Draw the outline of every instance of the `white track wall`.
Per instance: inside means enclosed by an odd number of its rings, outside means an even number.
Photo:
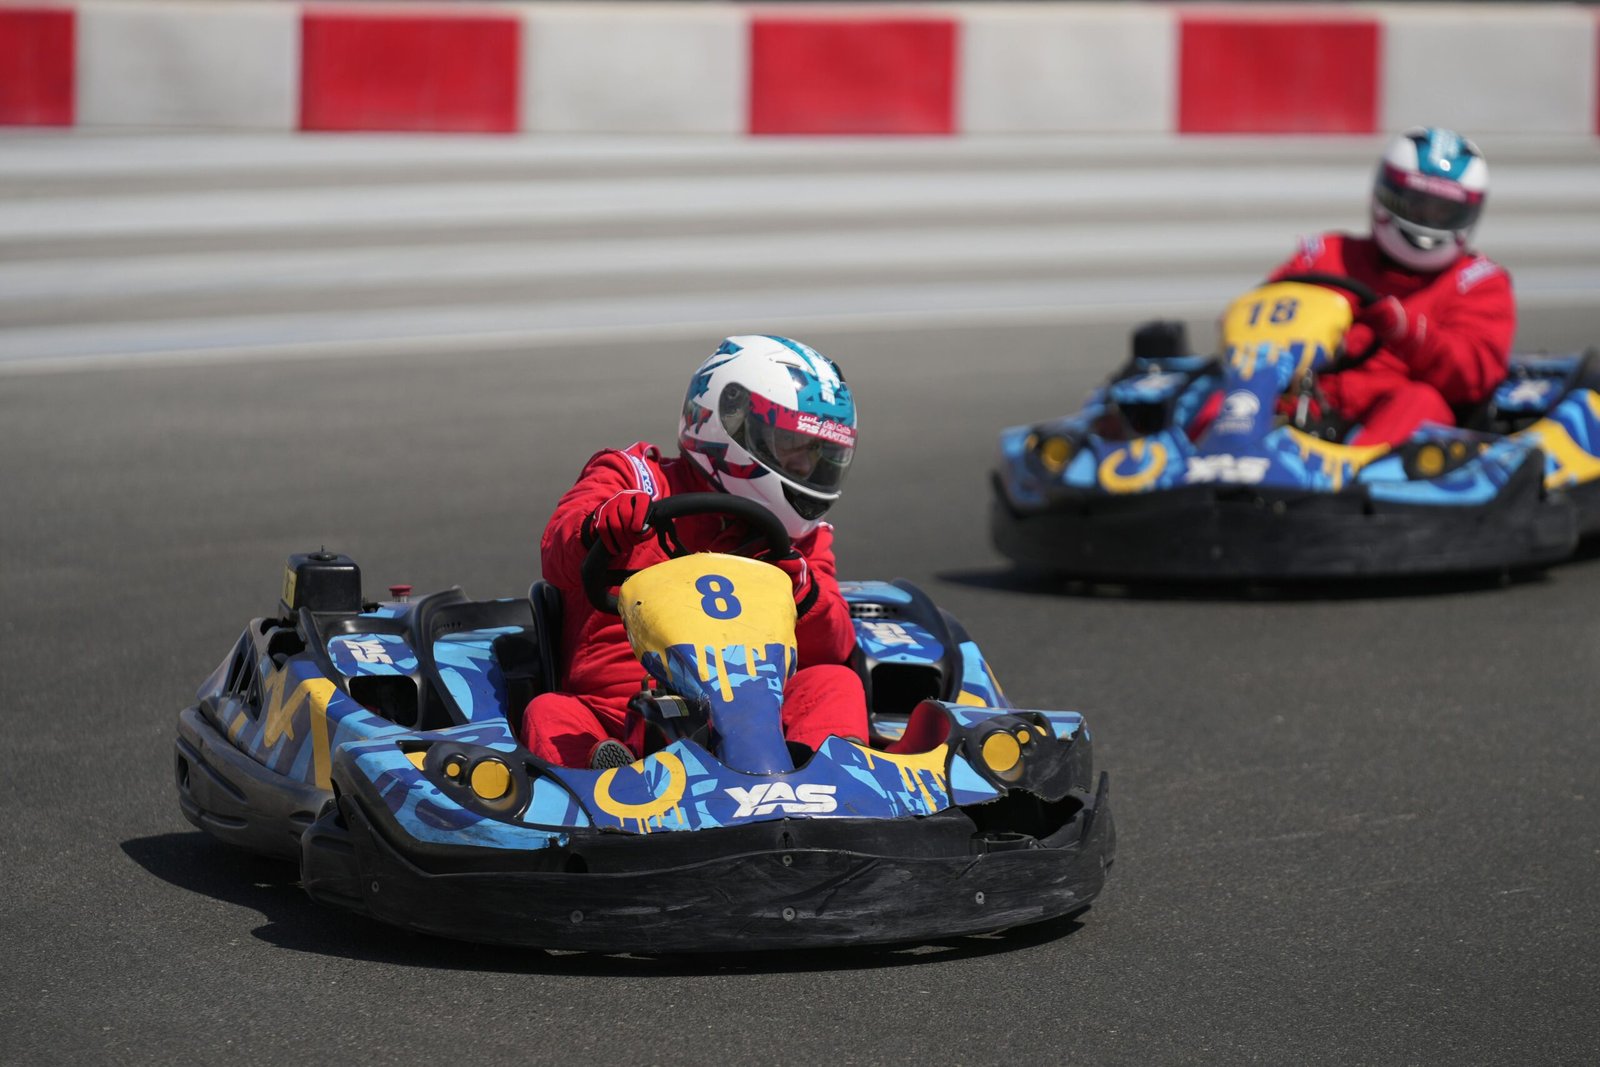
[[[1080,132],[1165,132],[1173,129],[1178,25],[1169,10],[1115,5],[965,7],[961,13],[963,37],[960,111],[962,129],[972,133]]]
[[[734,134],[743,132],[746,120],[745,73],[748,63],[748,37],[745,14],[735,8],[695,5],[667,7],[618,4],[529,8],[523,24],[522,127],[531,132],[665,132]]]
[[[291,129],[298,120],[300,15],[293,4],[243,2],[223,5],[207,2],[112,2],[80,5],[77,9],[77,124],[87,126],[153,126]]]
[[[1530,4],[1511,7],[1384,8],[1383,126],[1391,130],[1419,124],[1446,125],[1460,130],[1541,133],[1593,133],[1596,129],[1597,18],[1593,9]]]

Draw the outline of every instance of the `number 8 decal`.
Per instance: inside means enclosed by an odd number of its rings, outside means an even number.
[[[724,576],[716,574],[708,574],[700,577],[695,584],[695,589],[703,594],[701,604],[702,609],[706,615],[713,619],[724,620],[735,618],[741,614],[742,606],[735,596],[733,583]]]

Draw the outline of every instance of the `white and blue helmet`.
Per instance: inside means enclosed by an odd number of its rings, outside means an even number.
[[[810,533],[839,496],[855,450],[857,413],[851,392],[836,364],[807,345],[777,336],[747,335],[727,338],[693,375],[688,389],[679,426],[679,446],[720,490],[760,502],[780,518],[793,538]]]
[[[1405,131],[1389,143],[1378,166],[1371,203],[1372,231],[1377,245],[1392,259],[1415,272],[1430,273],[1445,269],[1466,251],[1486,198],[1488,182],[1487,165],[1476,145],[1448,129],[1415,127]]]

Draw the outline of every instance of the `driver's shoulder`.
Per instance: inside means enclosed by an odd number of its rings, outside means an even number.
[[[1511,282],[1510,275],[1504,266],[1480,253],[1474,251],[1461,257],[1452,267],[1450,274],[1456,291],[1463,294],[1475,290],[1509,289]]]
[[[665,464],[660,451],[655,445],[641,441],[624,448],[602,449],[591,458],[588,464],[590,471],[598,465],[611,469],[633,488],[649,493],[654,500],[671,494]]]

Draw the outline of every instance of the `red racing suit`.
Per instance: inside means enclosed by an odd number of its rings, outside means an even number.
[[[563,595],[563,624],[560,638],[561,692],[535,696],[523,714],[523,736],[529,749],[545,760],[569,766],[587,766],[591,747],[608,737],[621,740],[640,756],[646,737],[644,720],[627,712],[626,703],[639,692],[646,673],[633,654],[619,616],[595,610],[584,592],[579,569],[590,548],[583,535],[584,522],[599,505],[623,490],[642,490],[658,500],[677,493],[715,491],[690,458],[663,459],[656,446],[640,442],[624,450],[602,450],[588,461],[574,486],[560,500],[541,538],[542,573]],[[867,710],[862,682],[848,663],[855,647],[854,627],[836,579],[832,527],[824,523],[794,544],[806,560],[817,597],[796,624],[798,668],[784,688],[783,727],[786,738],[816,748],[829,734],[867,739]],[[689,551],[732,551],[752,536],[741,522],[709,514],[675,520],[679,538]],[[652,535],[615,566],[634,571],[669,558]]]
[[[1397,444],[1409,437],[1424,420],[1453,425],[1455,408],[1484,402],[1506,376],[1517,319],[1510,277],[1502,267],[1477,253],[1465,253],[1446,269],[1433,274],[1416,274],[1389,260],[1371,239],[1341,234],[1328,234],[1303,240],[1297,253],[1272,274],[1274,280],[1288,274],[1315,271],[1347,276],[1366,284],[1381,297],[1394,296],[1404,309],[1408,326],[1404,338],[1379,349],[1371,358],[1355,368],[1318,379],[1329,405],[1344,419],[1363,424],[1351,444]],[[1374,338],[1371,329],[1358,321],[1346,336],[1346,351],[1363,352]]]

